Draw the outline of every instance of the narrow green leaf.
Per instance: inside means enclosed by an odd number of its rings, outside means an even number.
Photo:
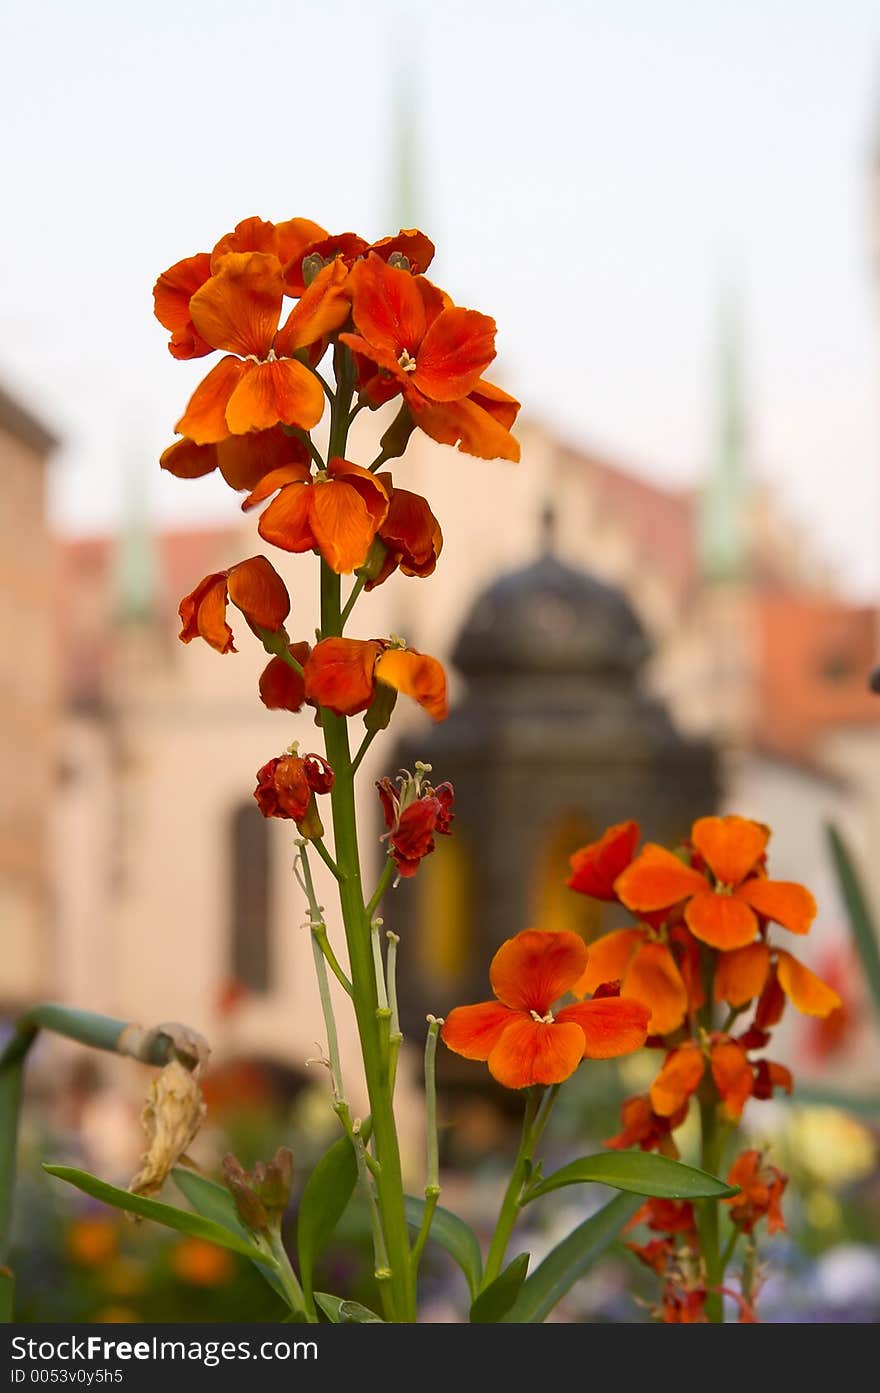
[[[880,1020],[880,941],[863,884],[852,856],[841,834],[833,823],[826,823],[826,833],[839,886],[845,902],[852,935],[860,956],[875,1013]]]
[[[478,1241],[472,1229],[456,1215],[438,1206],[434,1212],[429,1236],[440,1244],[456,1262],[464,1273],[468,1283],[471,1299],[476,1299],[482,1276],[482,1258]],[[406,1217],[410,1226],[417,1232],[420,1228],[426,1200],[411,1196],[405,1196]]]
[[[513,1259],[494,1281],[481,1292],[471,1306],[469,1319],[471,1323],[499,1323],[512,1306],[526,1278],[530,1257],[527,1251]]]
[[[659,1155],[637,1151],[610,1151],[575,1160],[542,1180],[526,1193],[527,1202],[568,1185],[592,1182],[599,1182],[623,1191],[645,1196],[686,1200],[729,1197],[737,1193],[737,1187],[732,1188],[707,1172]]]
[[[344,1300],[331,1294],[314,1292],[315,1301],[331,1323],[384,1323],[381,1317],[365,1306],[355,1301]]]
[[[204,1217],[220,1224],[247,1242],[252,1242],[249,1231],[239,1218],[232,1195],[225,1187],[187,1167],[177,1166],[172,1169],[171,1176],[180,1191],[197,1212]],[[287,1304],[287,1297],[274,1265],[262,1255],[261,1258],[252,1257],[253,1262],[269,1285]]]
[[[297,1225],[297,1244],[301,1282],[307,1296],[312,1293],[315,1261],[330,1238],[350,1200],[357,1183],[357,1164],[354,1149],[348,1137],[344,1135],[331,1146],[314,1168],[304,1189],[300,1202]]]
[[[502,1319],[506,1323],[540,1323],[600,1255],[616,1238],[622,1228],[638,1209],[642,1201],[639,1196],[619,1195],[602,1209],[579,1225],[570,1235],[554,1248],[525,1282],[513,1306]]]
[[[0,1324],[7,1324],[12,1322],[14,1318],[14,1277],[9,1268],[0,1268]]]
[[[81,1170],[72,1167],[44,1164],[43,1169],[88,1194],[114,1207],[154,1221],[178,1231],[225,1247],[262,1264],[267,1261],[265,1253],[250,1240],[245,1239],[216,1221],[115,1187]]]

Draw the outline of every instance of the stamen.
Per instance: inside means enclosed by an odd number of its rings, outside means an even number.
[[[540,1015],[536,1010],[531,1010],[530,1014],[535,1023],[548,1024],[554,1023],[554,1018],[552,1012],[548,1011],[545,1016]]]
[[[405,348],[398,357],[398,364],[404,372],[411,373],[415,371],[417,367],[417,362],[409,353]]]

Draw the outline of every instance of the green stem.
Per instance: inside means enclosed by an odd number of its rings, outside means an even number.
[[[696,1221],[708,1292],[705,1309],[709,1323],[724,1323],[723,1296],[719,1289],[723,1280],[723,1268],[720,1247],[720,1200],[708,1199],[696,1203]],[[719,1114],[719,1095],[708,1071],[701,1088],[700,1104],[701,1146],[700,1166],[712,1175],[719,1176],[722,1170],[725,1135],[725,1129]],[[700,1026],[707,1035],[713,1030],[715,954],[713,950],[701,944],[701,970],[705,1001],[700,1011]]]
[[[353,773],[356,773],[367,751],[378,731],[368,731],[364,737],[358,749],[353,761],[352,766]]]
[[[366,578],[362,576],[357,577],[346,602],[341,612],[340,619],[340,632],[344,631],[345,625],[357,600],[362,592],[366,582]]]
[[[510,1179],[505,1192],[486,1262],[481,1289],[485,1289],[499,1274],[503,1266],[509,1240],[520,1214],[530,1164],[537,1144],[546,1125],[559,1089],[555,1086],[546,1092],[541,1086],[528,1089],[521,1140]]]
[[[366,907],[367,917],[371,920],[374,913],[378,907],[394,876],[396,868],[392,858],[388,856],[378,883],[374,892]]]
[[[268,1237],[268,1246],[275,1261],[275,1266],[287,1303],[292,1311],[304,1313],[310,1323],[318,1323],[318,1317],[313,1301],[308,1301],[293,1270],[279,1233],[273,1230]]]
[[[314,846],[319,856],[337,880],[341,880],[343,876],[342,872],[324,844],[323,840],[319,837],[310,839],[310,844]]]

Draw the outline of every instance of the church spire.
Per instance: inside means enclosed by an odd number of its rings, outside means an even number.
[[[699,550],[703,576],[710,581],[735,581],[743,578],[747,566],[746,503],[748,488],[743,390],[741,313],[738,298],[728,295],[721,314],[717,395],[715,409],[715,440],[711,467],[701,495],[699,518]]]
[[[143,460],[130,453],[124,465],[120,523],[116,539],[113,577],[115,618],[122,626],[146,624],[154,617],[156,596],[159,579],[159,565],[152,524],[149,494],[150,480]]]
[[[418,179],[419,133],[415,80],[418,65],[413,32],[405,23],[398,33],[398,45],[392,80],[391,101],[391,129],[389,143],[389,229],[417,227],[422,212]]]

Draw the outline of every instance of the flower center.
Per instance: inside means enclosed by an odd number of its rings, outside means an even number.
[[[415,371],[417,367],[416,359],[409,354],[408,350],[403,349],[397,361],[399,365],[404,372],[411,373]]]
[[[535,1023],[548,1024],[554,1023],[554,1018],[552,1012],[548,1011],[545,1015],[541,1015],[533,1009],[530,1012],[531,1017]]]

